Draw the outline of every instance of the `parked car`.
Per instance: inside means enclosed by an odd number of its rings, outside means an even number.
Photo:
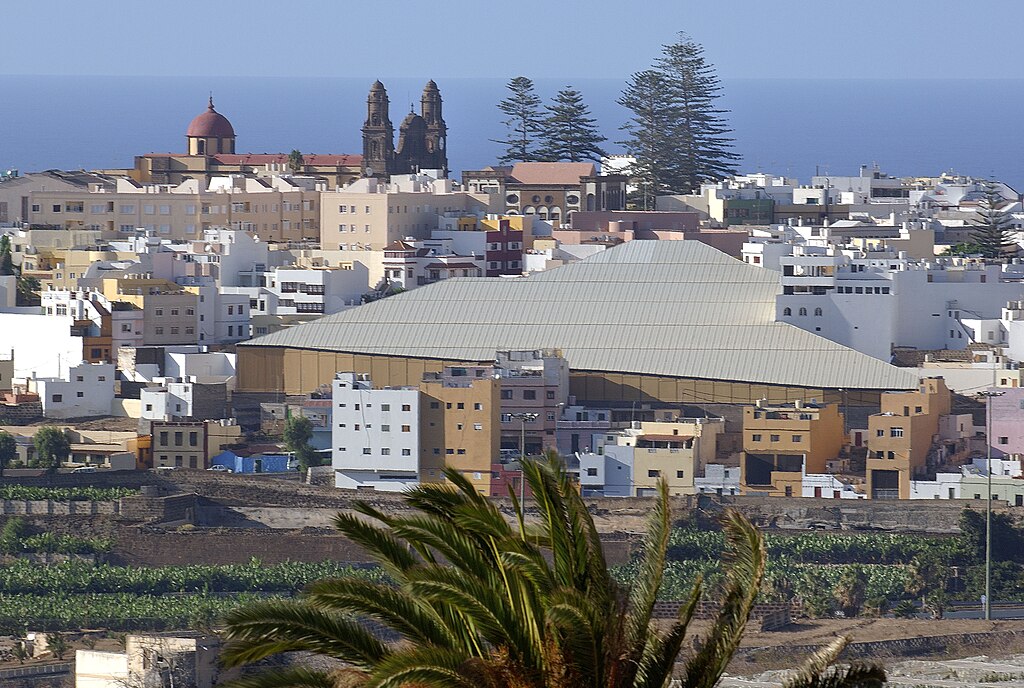
[[[217,464],[219,465],[214,465],[207,469],[209,471],[216,472],[229,473],[233,473],[232,469],[226,466]]]
[[[94,466],[81,466],[74,468],[71,472],[76,474],[81,473],[96,473],[98,469]]]

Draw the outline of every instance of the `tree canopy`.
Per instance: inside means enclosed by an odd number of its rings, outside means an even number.
[[[1010,229],[1012,219],[1007,211],[1001,208],[1006,204],[995,181],[986,181],[984,188],[984,197],[978,207],[977,215],[971,222],[973,229],[970,235],[970,242],[978,247],[978,251],[984,258],[993,259],[1003,257],[1004,251],[1014,245],[1013,234]]]
[[[4,472],[12,462],[17,459],[17,445],[13,436],[5,431],[0,431],[0,477],[2,477]]]
[[[632,75],[618,102],[633,113],[623,129],[628,135],[623,143],[636,162],[631,174],[647,189],[646,194],[695,192],[703,182],[717,180],[736,173],[735,164],[740,158],[732,149],[731,131],[725,118],[727,111],[717,106],[722,89],[714,67],[705,59],[703,46],[681,33],[676,42],[665,46],[652,68]]]
[[[43,426],[35,433],[33,441],[35,450],[35,461],[38,466],[46,469],[51,473],[56,472],[62,462],[70,456],[70,443],[64,431],[51,426]]]
[[[304,470],[310,466],[320,465],[319,456],[309,442],[313,436],[313,427],[310,419],[302,415],[291,415],[287,419],[283,434],[283,439],[289,451],[293,452],[300,466]]]
[[[303,651],[341,659],[348,668],[334,671],[303,667],[268,670],[232,683],[245,688],[358,686],[385,688],[402,686],[484,688],[665,688],[676,674],[683,688],[710,688],[718,682],[740,641],[764,573],[765,551],[761,534],[741,515],[730,510],[722,518],[726,541],[724,580],[715,596],[720,606],[717,618],[696,649],[677,664],[692,618],[705,591],[700,581],[694,586],[674,622],[661,629],[651,618],[664,573],[671,521],[666,483],[662,482],[651,510],[639,573],[628,588],[617,584],[608,571],[596,527],[579,492],[555,456],[544,462],[526,461],[523,469],[536,501],[536,522],[530,521],[513,492],[510,518],[454,469],[445,470],[446,484],[422,484],[404,494],[410,512],[382,511],[363,501],[335,518],[335,527],[372,556],[391,579],[388,583],[346,578],[314,582],[299,599],[258,602],[228,614],[223,662],[229,667],[254,663],[282,652]],[[829,668],[845,642],[841,639],[816,655],[789,685],[798,688],[821,686],[880,686],[885,674],[877,667]],[[387,643],[367,627],[366,621],[384,627],[402,642]]]
[[[498,103],[498,109],[507,117],[502,123],[508,132],[506,139],[494,140],[507,148],[499,159],[500,164],[515,162],[526,162],[542,160],[537,153],[538,140],[543,130],[543,117],[540,110],[542,101],[536,94],[533,81],[525,76],[518,76],[511,79],[506,86],[508,93],[507,97]]]
[[[543,123],[543,143],[538,157],[547,161],[559,161],[578,162],[589,161],[598,162],[608,154],[601,146],[607,139],[598,132],[595,119],[590,116],[589,107],[585,104],[581,93],[569,86],[558,92],[552,102],[545,107],[547,114]]]

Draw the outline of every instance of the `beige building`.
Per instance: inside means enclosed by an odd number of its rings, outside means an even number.
[[[220,453],[223,449],[240,441],[241,435],[241,427],[233,422],[217,420],[205,421],[153,421],[151,425],[152,440],[151,448],[153,467],[171,467],[202,470],[209,467],[211,458]]]
[[[490,494],[491,466],[500,457],[500,428],[499,417],[501,381],[490,377],[453,377],[446,375],[424,375],[420,388],[420,480],[425,483],[443,480],[442,471],[445,466],[455,468],[483,494]]]
[[[222,176],[212,178],[205,184],[194,178],[175,185],[140,184],[128,178],[119,179],[114,190],[102,185],[94,185],[86,190],[35,191],[30,196],[31,223],[69,230],[98,230],[106,238],[131,235],[139,229],[150,231],[157,237],[180,240],[202,239],[204,230],[215,228],[227,228],[248,231],[268,242],[290,242],[315,241],[319,238],[319,195],[326,185],[311,178]]]
[[[151,686],[188,686],[194,688],[211,688],[224,677],[217,663],[220,648],[219,639],[213,636],[128,635],[125,640],[125,652],[120,653],[91,650],[77,650],[75,654],[75,688],[117,688]]]
[[[845,442],[844,420],[837,404],[822,404],[798,402],[790,404],[768,404],[760,402],[754,406],[744,408],[743,429],[743,453],[741,461],[741,487],[745,493],[765,493],[775,496],[801,496],[803,475],[825,473],[827,461],[837,458]]]
[[[108,300],[129,303],[142,311],[142,340],[145,345],[195,344],[198,340],[198,318],[199,296],[186,290],[174,283],[166,280],[142,278],[103,279],[103,294]]]
[[[451,180],[435,180],[425,177],[395,178],[389,185],[374,179],[362,179],[347,188],[321,193],[320,236],[321,249],[326,252],[338,252],[331,257],[340,262],[356,260],[371,268],[370,279],[375,282],[383,278],[383,267],[376,268],[383,254],[374,259],[367,257],[367,252],[382,252],[385,246],[404,238],[425,239],[439,226],[439,218],[445,214],[487,213],[489,200],[487,194],[472,194],[455,191]]]
[[[881,413],[870,415],[867,435],[868,455],[866,466],[869,499],[909,499],[911,491],[910,482],[924,477],[929,468],[928,461],[929,454],[940,432],[940,419],[951,412],[951,394],[942,377],[921,379],[918,390],[906,392],[893,392],[881,394]]]

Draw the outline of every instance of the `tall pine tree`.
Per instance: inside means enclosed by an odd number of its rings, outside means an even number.
[[[607,139],[598,132],[595,119],[590,116],[589,108],[583,101],[582,94],[571,87],[567,87],[557,93],[552,103],[546,106],[548,115],[544,121],[544,143],[539,154],[543,160],[577,162],[590,161],[597,162],[608,155],[601,146]]]
[[[736,173],[735,162],[741,158],[731,150],[733,142],[725,116],[728,112],[715,107],[722,88],[713,66],[704,59],[703,47],[681,33],[678,42],[664,46],[653,68],[632,77],[619,101],[634,114],[625,128],[630,135],[626,142],[628,152],[636,158],[636,176],[654,178],[651,170],[656,170],[659,193],[688,193],[698,190],[702,182],[718,180]],[[659,146],[652,146],[651,141],[659,141]]]
[[[973,230],[970,236],[971,242],[979,247],[981,253],[984,258],[993,259],[1003,257],[1005,249],[1014,245],[1013,234],[1010,228],[1012,219],[1007,211],[999,209],[1006,203],[999,190],[999,185],[993,181],[986,181],[984,189],[984,197],[979,206],[976,217],[972,221]]]
[[[506,147],[505,153],[498,159],[500,163],[536,161],[540,159],[537,153],[538,139],[543,130],[543,117],[541,113],[541,99],[535,94],[533,80],[523,76],[516,76],[505,85],[510,94],[498,104],[498,109],[508,118],[502,121],[508,131],[507,139],[493,141]]]
[[[675,121],[674,112],[665,75],[657,70],[647,70],[633,75],[617,102],[632,112],[630,119],[621,127],[628,135],[627,139],[621,142],[634,157],[634,162],[627,170],[637,191],[631,202],[642,210],[654,210],[656,195],[672,192],[664,180],[675,161],[675,142],[670,132]]]

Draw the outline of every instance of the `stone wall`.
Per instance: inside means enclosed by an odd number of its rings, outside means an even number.
[[[61,515],[79,516],[84,515],[117,515],[120,511],[120,504],[116,501],[101,502],[87,501],[22,500],[0,500],[0,515],[38,515],[42,516]]]
[[[125,519],[137,521],[162,523],[169,522],[183,522],[192,523],[195,518],[197,498],[194,493],[163,496],[136,496],[121,498],[120,503],[120,513]]]

